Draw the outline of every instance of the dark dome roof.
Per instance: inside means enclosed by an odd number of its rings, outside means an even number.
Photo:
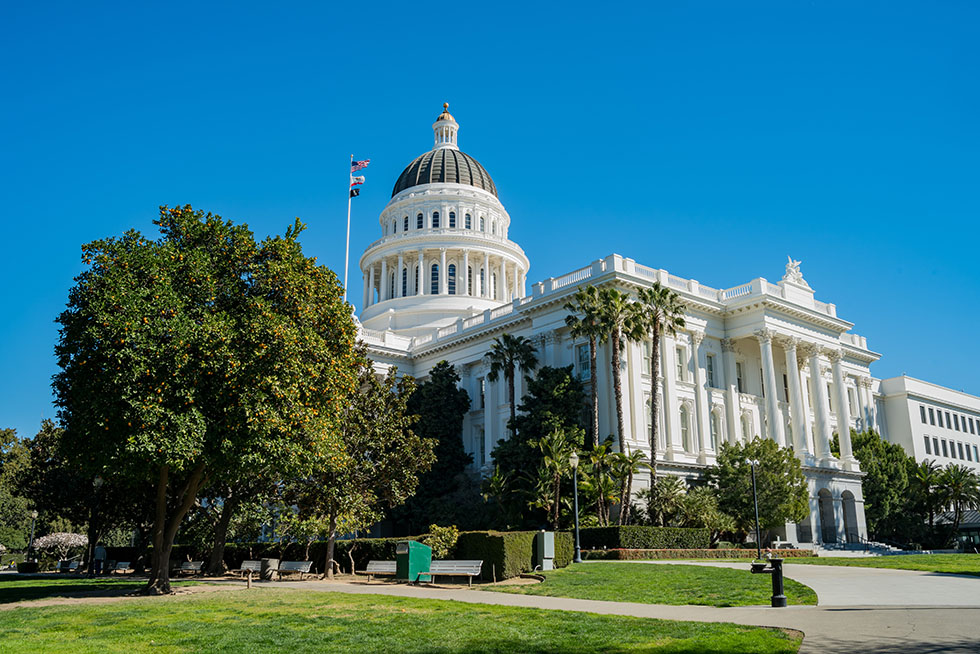
[[[458,150],[445,147],[424,153],[407,166],[397,180],[392,193],[392,197],[409,188],[423,184],[436,183],[455,183],[469,185],[485,190],[497,196],[495,184],[483,166],[472,157]]]

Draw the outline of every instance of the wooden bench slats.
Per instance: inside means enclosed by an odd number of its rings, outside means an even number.
[[[301,581],[305,574],[310,574],[312,563],[312,561],[285,561],[280,563],[278,570],[279,578],[281,579],[283,573],[294,574],[299,574]]]

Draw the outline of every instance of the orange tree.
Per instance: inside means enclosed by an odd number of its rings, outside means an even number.
[[[66,457],[89,475],[102,474],[107,486],[141,484],[152,491],[155,508],[151,572],[145,592],[155,594],[170,591],[169,559],[177,529],[203,487],[215,481],[239,475],[245,466],[258,476],[308,475],[334,448],[343,401],[357,386],[358,356],[354,349],[356,330],[335,274],[303,254],[298,238],[304,226],[297,220],[283,235],[257,242],[248,228],[187,207],[162,209],[156,222],[161,235],[153,241],[134,231],[83,246],[84,269],[70,291],[67,309],[59,316],[60,336],[56,349],[60,369],[53,382],[64,434],[62,443]]]

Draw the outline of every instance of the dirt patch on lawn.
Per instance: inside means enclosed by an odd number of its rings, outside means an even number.
[[[142,595],[130,588],[109,589],[100,591],[74,592],[40,599],[28,600],[0,605],[0,611],[29,607],[41,607],[65,605],[94,604],[103,604],[134,599],[153,597]],[[176,587],[171,595],[157,596],[163,598],[227,590],[227,587],[215,585],[194,585],[196,586]]]

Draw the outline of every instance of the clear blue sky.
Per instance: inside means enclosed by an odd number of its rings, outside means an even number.
[[[33,435],[42,416],[50,417],[55,323],[80,264],[80,244],[134,227],[149,233],[159,204],[190,204],[249,224],[258,235],[280,233],[296,215],[309,224],[305,249],[338,271],[342,268],[348,155],[372,159],[363,193],[355,202],[352,259],[381,234],[376,220],[402,167],[431,146],[431,125],[445,100],[460,123],[459,145],[487,166],[512,217],[511,235],[531,257],[530,282],[561,274],[614,251],[714,287],[731,287],[758,276],[779,280],[788,253],[801,260],[806,280],[884,356],[871,370],[876,376],[911,375],[980,395],[980,274],[977,270],[980,161],[980,4],[973,2],[783,2],[653,2],[632,10],[615,3],[563,3],[547,10],[532,3],[339,3],[171,3],[6,3],[0,14],[0,235],[4,248],[0,264],[0,424]],[[351,297],[360,300],[360,276],[354,272]]]

